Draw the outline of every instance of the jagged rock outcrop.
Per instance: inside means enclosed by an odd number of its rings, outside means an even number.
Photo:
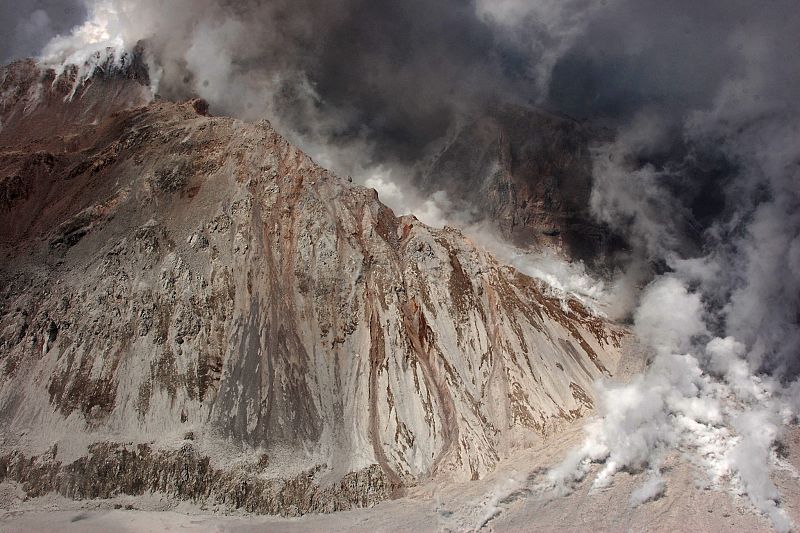
[[[454,229],[433,230],[410,216],[396,217],[371,189],[353,186],[322,169],[264,122],[250,124],[224,117],[209,117],[205,105],[152,101],[141,75],[96,75],[84,80],[44,73],[31,63],[17,63],[4,70],[0,141],[0,383],[0,475],[23,483],[35,492],[54,490],[71,497],[101,497],[115,492],[165,491],[181,498],[206,498],[260,512],[304,513],[371,504],[401,487],[431,476],[481,477],[514,448],[525,446],[593,409],[591,381],[614,371],[621,332],[577,302],[552,296],[543,284],[497,262]],[[143,469],[147,474],[96,479],[99,453],[116,473]],[[221,497],[240,481],[251,487],[242,498]],[[162,471],[180,470],[187,464],[186,487]],[[262,456],[268,458],[257,468],[236,468]],[[191,433],[191,461],[176,451],[185,446]],[[299,480],[295,496],[277,497]]]
[[[569,258],[600,264],[603,256],[620,247],[619,239],[592,218],[589,208],[592,180],[591,142],[598,133],[565,116],[536,109],[512,105],[495,105],[477,116],[465,121],[417,176],[419,186],[430,192],[444,190],[460,210],[471,212],[478,218],[486,216],[495,223],[505,236],[522,246],[553,248]]]
[[[253,474],[265,469],[268,464],[268,456],[254,454],[251,460],[235,467],[222,469],[213,467],[209,457],[200,455],[193,447],[190,440],[177,450],[155,451],[147,444],[127,445],[100,442],[89,446],[88,455],[66,465],[56,459],[57,447],[37,457],[29,457],[17,452],[0,458],[0,482],[11,481],[19,483],[30,498],[54,492],[76,500],[110,498],[122,494],[140,496],[149,492],[206,505],[216,505],[231,509],[243,509],[251,513],[297,516],[311,512],[333,512],[357,507],[369,507],[391,496],[398,486],[390,484],[384,471],[377,464],[346,475],[338,482],[322,488],[313,478],[324,466],[318,465],[289,479],[260,477]]]

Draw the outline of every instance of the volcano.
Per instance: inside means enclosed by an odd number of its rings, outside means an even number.
[[[396,217],[373,190],[353,185],[322,168],[263,121],[254,124],[210,115],[205,101],[167,102],[152,95],[146,68],[136,55],[111,55],[91,67],[47,70],[28,60],[11,64],[3,70],[0,143],[0,252],[3,258],[0,274],[0,415],[3,431],[0,479],[18,482],[29,497],[54,492],[75,500],[152,492],[261,513],[295,515],[368,506],[432,479],[473,480],[483,478],[512,453],[539,444],[594,409],[593,380],[615,374],[626,332],[578,301],[552,291],[546,284],[501,264],[454,228],[432,229],[411,216]]]

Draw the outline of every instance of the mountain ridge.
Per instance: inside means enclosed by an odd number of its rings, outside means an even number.
[[[299,514],[370,505],[430,477],[478,480],[513,450],[527,447],[593,410],[592,381],[614,372],[625,330],[600,318],[577,301],[550,296],[543,284],[499,263],[452,228],[433,230],[410,216],[398,217],[380,202],[374,190],[354,186],[321,168],[263,121],[256,124],[206,115],[203,105],[152,100],[140,79],[97,76],[82,83],[71,98],[63,88],[30,105],[31,99],[3,100],[0,151],[2,223],[11,230],[2,239],[0,338],[0,416],[6,429],[0,449],[0,478],[19,481],[33,494],[55,491],[74,499],[149,490],[256,512]],[[132,474],[106,481],[105,467]],[[31,79],[50,82],[47,72],[28,71]],[[49,131],[40,128],[49,115],[56,118]],[[32,94],[33,83],[13,94]]]

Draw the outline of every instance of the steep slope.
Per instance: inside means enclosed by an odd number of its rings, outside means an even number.
[[[380,202],[374,190],[352,186],[321,168],[264,122],[253,124],[207,115],[204,103],[152,102],[137,61],[117,61],[82,77],[73,68],[58,76],[27,62],[4,69],[0,145],[0,288],[0,478],[21,482],[30,495],[56,491],[75,499],[153,491],[260,512],[294,514],[369,505],[433,475],[476,480],[512,450],[530,445],[592,409],[591,381],[615,370],[621,332],[577,303],[552,297],[542,284],[498,263],[453,229],[433,230],[411,217],[397,217]]]
[[[570,258],[596,262],[617,246],[609,230],[593,220],[589,211],[592,172],[591,167],[590,144],[595,134],[586,127],[566,117],[541,110],[511,105],[499,105],[490,108],[463,124],[417,177],[419,185],[430,192],[444,189],[462,210],[476,212],[493,220],[505,236],[522,246],[555,249]]]
[[[58,73],[52,69],[43,70],[32,60],[16,62],[3,69],[0,87],[0,145],[3,149],[0,171],[0,246],[16,246],[30,236],[46,232],[72,215],[77,206],[69,204],[72,199],[64,196],[64,190],[107,185],[95,180],[89,183],[89,177],[97,174],[106,160],[96,157],[90,161],[87,154],[94,156],[120,135],[122,124],[118,119],[117,111],[147,104],[152,98],[147,71],[138,54],[122,54],[118,57],[111,51],[106,55],[96,54],[80,67],[71,64]],[[94,195],[109,195],[109,190],[89,191],[81,209],[94,202]],[[64,180],[70,182],[70,187],[63,187]]]

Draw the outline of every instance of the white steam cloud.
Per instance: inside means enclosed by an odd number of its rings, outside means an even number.
[[[593,486],[605,487],[622,468],[650,472],[647,483],[631,496],[632,503],[641,504],[666,489],[659,473],[661,458],[670,450],[682,450],[705,467],[714,485],[726,485],[747,498],[782,532],[792,527],[769,473],[775,464],[773,449],[785,425],[797,417],[797,381],[800,344],[800,256],[797,252],[800,240],[800,107],[792,93],[800,87],[800,65],[775,58],[800,30],[798,13],[776,6],[759,14],[749,9],[740,27],[732,26],[719,46],[733,59],[731,71],[716,81],[708,102],[665,113],[663,109],[641,109],[622,129],[615,141],[596,148],[592,207],[599,218],[624,231],[634,247],[634,263],[661,261],[667,271],[645,288],[634,315],[635,333],[655,351],[648,371],[625,385],[598,384],[603,418],[588,428],[585,445],[549,475],[551,483],[563,491],[588,474],[592,462],[602,465]],[[676,184],[697,179],[699,155],[716,151],[732,164],[714,194],[728,204],[709,224],[700,224]],[[683,147],[666,157],[650,157],[679,144]]]

